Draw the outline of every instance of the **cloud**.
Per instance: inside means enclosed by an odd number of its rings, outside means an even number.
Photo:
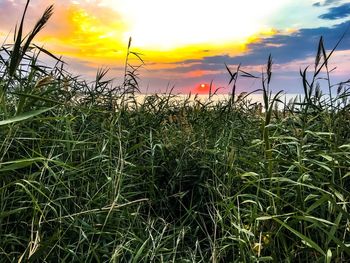
[[[324,19],[330,20],[334,20],[338,19],[345,18],[350,15],[350,3],[345,3],[345,4],[335,7],[329,8],[327,13],[319,16],[319,18]]]
[[[326,0],[324,4],[325,5],[329,5],[340,2],[340,0]]]
[[[0,15],[1,19],[0,30],[7,32],[11,29],[14,30],[15,26],[19,23],[23,13],[26,4],[26,0],[0,0]],[[52,1],[44,0],[32,0],[29,5],[25,19],[24,28],[26,32],[32,28],[34,24],[38,21],[41,16],[46,8],[52,4]],[[54,10],[59,9],[63,6],[69,4],[65,1],[65,3],[59,2],[61,3],[55,3]]]
[[[3,30],[7,29],[11,27],[14,28],[15,25],[13,24],[17,21],[14,19],[18,19],[20,14],[18,11],[22,6],[17,4],[12,1],[8,0],[0,0],[0,14],[1,20],[0,29],[4,29]],[[14,16],[13,14],[19,14],[18,15],[18,16]],[[12,15],[10,15],[8,14],[12,14]]]
[[[324,3],[318,2],[314,3],[313,6],[318,7],[324,6],[328,6],[336,4],[342,1],[340,0],[327,0],[323,2]]]
[[[178,70],[183,72],[191,70],[217,70],[223,67],[224,63],[233,65],[241,63],[244,65],[262,65],[266,63],[269,54],[272,54],[275,63],[282,64],[290,62],[294,60],[304,59],[315,55],[319,39],[323,35],[326,48],[331,49],[347,29],[350,21],[349,22],[345,22],[332,27],[323,27],[311,29],[302,29],[297,32],[290,35],[280,34],[270,37],[264,38],[257,42],[248,45],[248,52],[238,56],[223,55],[215,56],[208,56],[201,59],[191,59],[180,62],[181,67],[172,70]],[[350,34],[347,34],[338,48],[338,50],[343,50],[349,48],[343,43],[348,43],[350,40]]]

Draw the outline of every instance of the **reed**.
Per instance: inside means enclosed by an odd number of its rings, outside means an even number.
[[[0,76],[1,96],[0,127],[0,262],[270,262],[346,262],[350,256],[350,220],[349,206],[350,164],[349,81],[330,87],[332,96],[323,95],[317,87],[317,76],[324,69],[329,80],[332,74],[326,65],[335,49],[327,55],[321,38],[315,60],[315,71],[308,81],[308,69],[301,72],[306,99],[285,103],[283,109],[276,109],[280,93],[273,95],[269,87],[272,77],[273,57],[269,57],[266,69],[261,78],[264,111],[247,99],[247,94],[235,95],[237,77],[259,78],[238,67],[233,74],[227,65],[233,88],[231,99],[215,103],[210,99],[205,103],[194,97],[195,104],[188,99],[180,101],[171,93],[147,96],[141,104],[136,102],[138,87],[137,68],[126,61],[124,81],[119,87],[106,79],[107,68],[99,70],[92,84],[72,75],[64,69],[64,62],[46,50],[30,43],[46,23],[53,11],[50,6],[25,41],[22,36],[24,14],[17,32],[14,45],[2,45],[0,53]],[[57,64],[51,68],[37,63],[39,55],[47,55],[57,59]],[[131,52],[129,45],[127,54],[137,56],[143,65],[141,54]]]

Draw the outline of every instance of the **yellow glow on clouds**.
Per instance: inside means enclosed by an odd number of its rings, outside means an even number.
[[[276,33],[269,23],[269,18],[274,16],[292,0],[242,0],[238,1],[230,0],[123,0],[73,0],[66,2],[56,2],[54,16],[38,39],[56,54],[92,61],[92,58],[96,64],[118,64],[123,62],[129,36],[133,38],[132,46],[134,50],[144,53],[146,61],[159,63],[167,63],[190,59],[195,59],[210,55],[223,54],[238,54],[246,51],[248,43],[255,42],[262,36],[270,36]]]
[[[50,48],[56,53],[66,56],[89,59],[94,58],[103,63],[107,63],[119,57],[125,57],[125,44],[122,40],[125,27],[122,20],[117,17],[114,11],[104,8],[97,8],[95,12],[89,7],[85,7],[74,1],[72,5],[55,9],[52,19],[40,35],[40,41]]]

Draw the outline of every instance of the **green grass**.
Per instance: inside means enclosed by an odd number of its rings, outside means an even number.
[[[281,262],[347,262],[350,257],[350,215],[349,210],[350,168],[350,110],[348,81],[330,88],[333,96],[322,95],[317,83],[321,74],[330,79],[327,63],[330,57],[324,49],[322,38],[317,53],[314,72],[301,71],[305,99],[293,101],[280,109],[275,108],[280,96],[272,94],[269,87],[272,74],[272,58],[268,60],[266,72],[260,79],[262,83],[263,108],[235,94],[237,77],[256,77],[238,68],[233,74],[227,66],[231,79],[233,94],[229,100],[216,103],[173,100],[173,94],[148,96],[142,104],[136,104],[135,95],[138,89],[137,68],[129,65],[127,59],[123,85],[115,87],[104,79],[107,70],[98,70],[95,83],[88,83],[73,76],[64,70],[59,60],[55,67],[45,67],[37,62],[39,53],[56,57],[42,49],[20,49],[26,43],[19,28],[16,44],[1,46],[0,69],[1,105],[0,120],[0,262]],[[49,9],[40,21],[48,20]],[[128,55],[139,55],[128,49]]]

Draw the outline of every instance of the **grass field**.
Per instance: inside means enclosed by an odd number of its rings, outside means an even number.
[[[14,45],[2,45],[0,58],[0,262],[343,262],[350,262],[350,168],[350,104],[349,81],[331,87],[328,60],[334,50],[327,53],[320,40],[313,70],[301,71],[301,83],[304,89],[304,100],[290,102],[281,109],[275,107],[279,94],[272,95],[269,86],[273,78],[271,56],[268,61],[265,74],[261,76],[263,105],[257,105],[234,93],[237,77],[254,77],[238,68],[234,73],[228,68],[232,89],[231,99],[214,103],[210,101],[191,103],[187,100],[172,100],[173,94],[147,96],[142,104],[137,104],[134,99],[138,89],[136,69],[127,63],[123,84],[115,86],[105,79],[106,70],[98,70],[95,83],[88,83],[66,72],[61,61],[42,48],[31,49],[33,39],[49,19],[52,9],[48,8],[31,33],[25,37],[22,31],[23,19],[16,32]],[[46,67],[37,62],[39,54],[58,59],[56,66]],[[323,95],[318,85],[320,75],[329,80],[329,95]],[[128,55],[134,55],[128,48]]]

